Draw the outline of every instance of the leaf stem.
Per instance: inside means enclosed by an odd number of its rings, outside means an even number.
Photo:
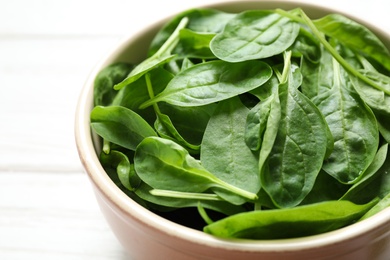
[[[288,79],[290,73],[291,63],[291,58],[292,52],[290,51],[285,51],[283,57],[284,55],[284,64],[283,71],[281,77],[280,83],[285,83]]]
[[[153,99],[155,97],[153,87],[151,81],[149,72],[145,74],[145,79],[147,87],[148,92],[150,99]],[[160,115],[161,113],[160,109],[159,108],[157,103],[153,103],[153,107],[157,115]]]
[[[214,181],[219,185],[216,187],[222,188],[235,194],[250,200],[257,200],[258,198],[257,194],[253,193],[237,187],[221,180],[217,178],[218,179]]]
[[[198,202],[197,208],[200,215],[206,223],[207,224],[209,225],[213,223],[214,222],[208,215],[206,211],[202,206],[200,202]]]
[[[183,17],[173,33],[171,35],[164,43],[154,55],[157,56],[163,55],[166,53],[171,53],[171,52],[175,47],[179,41],[179,34],[181,29],[185,28],[189,21],[189,18],[187,17]]]
[[[215,194],[204,193],[200,193],[184,192],[168,190],[157,189],[153,189],[149,191],[152,195],[156,196],[167,197],[175,198],[188,199],[203,200],[220,201],[224,201],[220,197]]]
[[[277,8],[279,9],[275,9],[275,12],[281,15],[291,19],[292,20],[299,23],[303,23],[304,25],[305,21],[305,20],[298,16],[293,14],[290,12],[284,11],[286,10],[281,9]],[[296,11],[297,11],[297,9],[293,9]],[[299,8],[298,10],[300,10]]]

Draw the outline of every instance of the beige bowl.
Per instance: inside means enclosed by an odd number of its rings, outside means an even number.
[[[144,58],[148,44],[157,31],[165,21],[161,21],[150,27],[143,29],[137,34],[131,35],[117,46],[93,70],[82,91],[77,108],[75,127],[76,141],[80,158],[89,176],[102,212],[113,231],[123,246],[134,259],[240,259],[279,259],[354,259],[390,259],[390,208],[366,220],[338,230],[324,234],[304,238],[262,241],[226,240],[217,238],[197,230],[182,226],[161,217],[147,210],[125,195],[111,180],[100,165],[95,148],[96,140],[91,131],[89,123],[89,117],[93,102],[93,82],[96,75],[102,68],[116,61],[139,62]],[[267,1],[235,1],[210,5],[214,8],[229,12],[237,12],[249,9],[281,8],[286,9],[301,7],[313,18],[321,16],[336,11],[311,4],[294,1],[286,1],[271,0]],[[364,21],[360,21],[371,29],[389,46],[390,42],[390,36],[374,26]]]

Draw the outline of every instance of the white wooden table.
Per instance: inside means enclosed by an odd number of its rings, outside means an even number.
[[[97,61],[124,36],[135,32],[159,19],[194,6],[216,2],[208,0],[166,0],[162,1],[146,0],[137,1],[127,0],[61,0],[57,1],[37,0],[0,0],[0,259],[128,259],[126,254],[110,230],[99,210],[86,175],[79,161],[74,142],[73,127],[75,108],[79,93],[89,72]],[[379,25],[390,32],[390,19],[387,0],[353,1],[346,0],[321,1],[325,5],[346,9],[352,13]]]

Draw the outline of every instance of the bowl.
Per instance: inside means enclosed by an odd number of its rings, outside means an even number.
[[[80,159],[88,175],[101,210],[113,232],[131,257],[135,259],[247,259],[333,259],[388,259],[390,255],[390,208],[384,210],[368,219],[334,231],[318,235],[300,238],[256,241],[251,240],[221,239],[191,228],[176,223],[160,216],[144,208],[131,199],[114,184],[103,169],[99,161],[96,148],[99,142],[98,138],[91,132],[89,116],[93,105],[93,82],[98,72],[103,68],[117,61],[139,62],[145,57],[148,44],[158,30],[169,18],[159,21],[149,27],[141,30],[136,34],[130,35],[121,42],[104,58],[97,65],[90,74],[80,95],[76,112],[75,127],[75,138]],[[389,48],[390,46],[390,35],[375,26],[339,10],[335,10],[311,3],[296,1],[263,0],[265,1],[231,1],[214,4],[206,6],[228,12],[238,12],[251,9],[258,9],[277,8],[290,9],[300,7],[312,18],[320,17],[329,13],[338,12],[364,24],[380,37]]]

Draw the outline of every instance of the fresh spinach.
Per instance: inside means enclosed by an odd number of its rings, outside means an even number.
[[[97,106],[91,111],[91,126],[94,131],[107,141],[114,143],[130,150],[135,150],[139,143],[145,138],[151,136],[157,136],[157,135],[153,128],[140,116],[131,110],[120,106],[111,106],[107,107]]]
[[[238,97],[233,97],[232,99],[221,101],[217,107],[206,127],[201,145],[201,151],[200,160],[205,168],[219,178],[237,187],[247,190],[256,194],[260,189],[260,184],[258,170],[258,160],[256,156],[245,143],[245,122],[249,109],[244,106]],[[216,190],[214,191],[222,197],[226,196],[225,193],[221,193]],[[243,204],[246,200],[241,200]]]
[[[114,85],[123,81],[133,68],[134,66],[128,63],[120,62],[108,66],[99,72],[94,81],[94,106],[101,105],[106,106],[111,104],[118,93],[111,87]]]
[[[233,195],[240,196],[249,200],[254,200],[257,198],[256,194],[250,192],[232,185],[218,178],[203,167],[199,161],[189,155],[188,151],[181,146],[169,140],[157,137],[149,137],[144,139],[137,147],[134,159],[135,169],[139,177],[146,183],[155,189],[189,192],[203,192],[209,189],[218,188],[229,192]]]
[[[335,178],[344,183],[352,183],[357,181],[370,164],[374,157],[378,148],[379,136],[375,117],[373,113],[356,93],[352,87],[348,77],[344,71],[333,58],[327,67],[333,68],[331,72],[325,70],[325,75],[319,75],[322,81],[327,81],[323,84],[317,84],[320,87],[319,94],[312,99],[324,116],[326,120],[334,139],[334,146],[333,151],[328,158],[324,161],[323,169]],[[330,55],[326,51],[322,55]],[[350,115],[354,115],[353,119]]]
[[[321,168],[324,160],[327,148],[327,125],[324,118],[316,106],[292,84],[292,73],[288,66],[287,69],[289,76],[279,87],[279,95],[281,110],[281,118],[274,143],[269,155],[265,166],[261,172],[261,183],[263,187],[271,197],[275,204],[281,207],[290,207],[298,205],[310,191]]]
[[[377,199],[366,204],[358,205],[348,201],[331,201],[285,209],[281,209],[245,212],[234,215],[208,225],[204,229],[205,232],[220,237],[229,238],[266,239],[273,239],[290,238],[313,235],[337,229],[353,223],[361,217],[377,203]]]
[[[178,14],[162,27],[150,44],[147,57],[136,66],[126,63],[116,63],[106,67],[96,77],[94,89],[94,107],[91,112],[91,128],[102,140],[100,161],[110,178],[125,194],[145,207],[164,216],[168,212],[180,219],[181,209],[186,208],[197,211],[206,224],[203,230],[215,236],[256,239],[274,239],[307,236],[334,230],[369,217],[390,206],[389,200],[390,188],[390,53],[377,36],[366,27],[339,14],[330,14],[312,21],[300,8],[292,10],[249,10],[238,13],[228,13],[212,9],[192,9]]]
[[[299,25],[292,20],[270,11],[256,10],[241,12],[240,14],[228,21],[222,33],[216,35],[211,42],[210,47],[213,52],[219,59],[231,62],[238,62],[265,58],[280,54],[293,44],[299,32]]]
[[[272,71],[268,64],[261,61],[247,61],[239,63],[230,63],[218,60],[219,61],[211,61],[195,65],[183,71],[170,81],[168,85],[162,92],[144,103],[139,107],[144,108],[157,102],[163,101],[178,106],[199,106],[208,104],[223,100],[247,92],[256,88],[268,81],[272,74]]]

